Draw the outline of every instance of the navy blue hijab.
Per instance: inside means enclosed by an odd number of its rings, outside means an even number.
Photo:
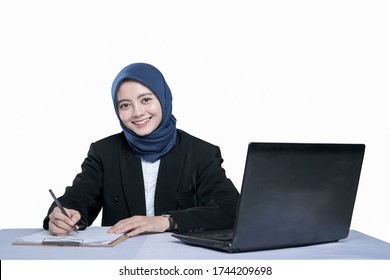
[[[131,148],[138,157],[148,162],[155,162],[170,151],[174,146],[176,142],[176,120],[172,113],[172,97],[171,92],[161,72],[152,65],[144,63],[135,63],[127,66],[121,70],[114,80],[112,86],[112,97],[116,113],[127,140]],[[156,96],[161,104],[162,114],[162,120],[158,127],[151,133],[145,136],[139,136],[135,133],[126,127],[120,119],[118,110],[117,97],[118,91],[121,84],[128,79],[134,80],[149,88]]]

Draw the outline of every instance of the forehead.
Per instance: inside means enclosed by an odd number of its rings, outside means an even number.
[[[143,84],[137,81],[133,80],[126,80],[122,82],[118,89],[118,93],[120,92],[133,91],[140,92],[138,91],[147,92],[153,93],[152,90]]]
[[[142,95],[154,95],[154,93],[147,87],[141,83],[131,80],[125,80],[119,87],[117,95],[117,99],[119,100],[125,98],[137,98]]]

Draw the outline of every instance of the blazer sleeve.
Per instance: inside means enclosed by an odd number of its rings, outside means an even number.
[[[182,197],[179,196],[179,204],[184,204],[184,208],[186,199],[193,201],[192,196],[195,195],[196,206],[185,209],[179,209],[174,211],[168,211],[173,217],[178,226],[178,232],[195,232],[207,230],[232,228],[234,224],[239,195],[237,190],[231,181],[225,176],[225,171],[222,167],[223,161],[219,147],[210,145],[208,150],[202,154],[199,150],[193,152],[194,156],[190,157],[190,160],[199,161],[196,171],[194,188],[181,194]]]
[[[102,162],[95,149],[95,144],[91,144],[87,157],[81,165],[82,173],[77,174],[71,186],[66,187],[64,195],[58,198],[63,207],[76,210],[80,212],[82,218],[79,224],[82,228],[91,225],[96,218],[100,211],[102,206],[102,202],[101,194],[103,173]],[[50,207],[46,216],[43,222],[43,228],[48,229],[49,216],[55,207],[54,202]]]

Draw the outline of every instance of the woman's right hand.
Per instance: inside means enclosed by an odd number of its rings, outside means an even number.
[[[74,230],[73,226],[80,220],[81,216],[79,212],[77,210],[64,208],[70,218],[66,217],[61,211],[58,207],[55,207],[52,212],[49,216],[49,231],[52,235],[61,236],[67,235],[73,231],[75,231]]]

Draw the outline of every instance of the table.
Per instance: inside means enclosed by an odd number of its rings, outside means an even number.
[[[32,234],[42,229],[2,229],[0,232],[0,260],[7,260],[118,260],[125,260],[129,259],[140,260],[160,259],[164,260],[193,260],[218,259],[223,260],[227,259],[276,260],[330,260],[347,259],[351,260],[362,259],[379,259],[386,260],[390,259],[390,244],[352,229],[348,237],[338,242],[294,248],[261,251],[232,254],[221,252],[199,247],[191,246],[185,244],[170,235],[172,233],[160,233],[146,234],[130,238],[114,247],[110,248],[61,247],[51,246],[28,246],[12,245],[16,238]]]

